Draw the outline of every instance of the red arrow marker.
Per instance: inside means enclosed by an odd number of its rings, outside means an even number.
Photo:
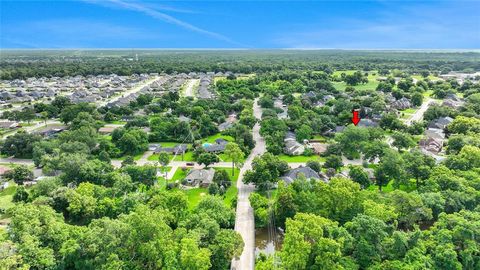
[[[353,115],[352,118],[352,122],[355,126],[359,123],[360,119],[359,115],[359,111],[354,109],[355,110],[352,110]]]

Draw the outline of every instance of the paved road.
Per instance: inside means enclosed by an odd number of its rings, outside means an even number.
[[[36,121],[33,125],[29,126],[27,126],[17,129],[13,132],[5,134],[0,138],[3,139],[4,139],[8,137],[9,136],[13,135],[19,131],[22,130],[24,130],[30,133],[31,132],[35,130],[45,126],[45,122],[41,121],[37,122]],[[53,125],[51,124],[59,125],[63,125],[63,123],[57,120],[47,120],[47,125]]]
[[[111,99],[103,100],[105,101],[98,102],[98,106],[100,107],[104,106],[109,103],[114,102],[119,99],[123,97],[125,97],[140,91],[141,90],[146,86],[147,86],[157,81],[164,83],[167,79],[166,77],[156,76],[152,78],[151,78],[128,90],[121,93],[120,95],[112,97]]]
[[[195,86],[197,86],[199,82],[199,79],[190,79],[187,83],[185,89],[184,95],[187,97],[194,97],[194,90]]]
[[[407,119],[405,123],[408,125],[410,125],[415,121],[421,121],[425,112],[431,105],[436,103],[433,99],[429,98],[426,98],[428,99],[424,101],[419,109],[408,119]]]
[[[255,261],[255,230],[253,209],[250,204],[249,199],[250,193],[254,191],[254,185],[243,183],[243,177],[246,171],[251,169],[251,165],[254,158],[265,153],[266,149],[264,139],[259,135],[260,125],[257,123],[253,128],[253,138],[256,143],[255,147],[249,155],[240,171],[239,177],[237,182],[238,194],[238,198],[236,212],[236,216],[235,229],[242,237],[245,245],[240,258],[232,260],[232,265],[231,269],[236,270],[253,270]],[[256,99],[254,105],[254,116],[259,119],[262,111],[258,103],[258,99]]]

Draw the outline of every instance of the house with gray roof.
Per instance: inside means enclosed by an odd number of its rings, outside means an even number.
[[[292,183],[302,175],[307,179],[322,180],[326,182],[328,181],[326,176],[318,173],[309,167],[307,166],[304,167],[302,166],[299,167],[291,170],[281,177],[280,176],[280,180],[284,181],[287,185]]]
[[[187,175],[184,180],[185,180],[187,185],[192,186],[207,187],[211,184],[213,183],[213,179],[215,172],[216,171],[212,168],[208,169],[192,169]]]
[[[305,149],[303,145],[296,141],[296,136],[294,132],[290,131],[286,133],[284,140],[285,145],[284,150],[285,153],[289,155],[300,155],[304,153]]]
[[[220,138],[215,140],[215,143],[211,144],[207,143],[203,145],[203,149],[204,148],[206,152],[215,153],[220,153],[224,151],[226,146],[228,143],[229,142],[224,139]]]
[[[402,99],[395,100],[395,101],[391,103],[391,107],[392,107],[398,110],[404,110],[412,107],[410,100],[404,97],[400,98]]]
[[[219,132],[220,131],[224,131],[232,127],[233,127],[233,123],[229,121],[226,121],[218,125]]]
[[[165,152],[177,155],[179,154],[183,154],[188,150],[188,146],[185,144],[179,144],[172,147],[162,147],[161,145],[155,146],[157,147],[153,150],[155,154],[156,153]]]
[[[377,127],[378,125],[378,123],[373,121],[373,120],[365,118],[362,118],[358,124],[357,126],[360,127]]]
[[[453,123],[453,118],[449,117],[441,117],[437,119],[430,122],[428,126],[428,128],[441,129],[445,129],[452,121]]]
[[[442,140],[437,139],[430,137],[429,137],[425,139],[421,139],[419,143],[420,148],[424,151],[427,151],[431,153],[437,154],[442,151],[443,144]]]

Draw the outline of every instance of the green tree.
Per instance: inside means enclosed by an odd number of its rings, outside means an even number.
[[[422,93],[416,92],[412,95],[411,99],[412,105],[415,106],[421,106],[423,102],[423,97]]]
[[[235,143],[231,143],[230,141],[225,147],[224,153],[232,162],[232,176],[234,175],[235,171],[234,172],[235,164],[238,168],[239,163],[243,160],[245,155],[238,145]]]
[[[17,165],[19,166],[15,166],[13,170],[7,172],[5,176],[8,179],[12,180],[19,185],[23,185],[24,182],[33,180],[33,172],[28,166],[24,165]]]
[[[25,131],[20,131],[12,136],[8,136],[4,141],[0,149],[0,152],[8,156],[13,156],[17,158],[31,158],[33,153],[33,147],[35,143],[40,141],[41,137],[38,135],[28,133]]]
[[[416,144],[415,143],[412,137],[408,134],[400,132],[395,132],[392,136],[393,141],[392,144],[394,146],[400,151],[403,149],[409,149],[409,148],[414,146]]]
[[[169,164],[170,160],[170,155],[166,152],[160,152],[158,158],[159,163],[161,166],[162,171],[166,172],[165,173],[165,178],[167,177],[167,173],[166,166]]]
[[[386,151],[385,155],[381,159],[379,163],[375,169],[375,174],[376,182],[379,187],[380,192],[383,186],[386,186],[389,182],[393,180],[395,185],[398,186],[403,183],[406,183],[407,177],[406,178],[405,165],[403,158],[396,152],[391,150],[390,151]]]
[[[359,157],[361,148],[362,150],[362,145],[369,141],[369,133],[366,128],[358,127],[351,125],[349,125],[342,133],[336,134],[335,139],[339,144],[342,151],[348,158],[352,158]]]
[[[313,130],[309,125],[303,124],[296,131],[296,137],[297,141],[302,142],[305,140],[311,139],[311,138],[313,134]]]
[[[27,190],[26,190],[24,186],[19,186],[16,190],[13,196],[12,201],[15,202],[28,202],[29,198],[29,194]]]
[[[416,183],[417,189],[420,185],[420,181],[425,180],[429,177],[432,169],[435,165],[435,160],[431,157],[424,154],[419,150],[413,150],[415,151],[405,152],[402,156],[405,162],[405,169],[409,176],[416,179]]]
[[[349,166],[349,175],[352,180],[357,183],[363,188],[366,188],[371,185],[369,177],[366,171],[360,166]]]
[[[327,157],[325,162],[323,166],[326,168],[332,168],[336,170],[337,170],[343,166],[343,163],[341,157],[337,155],[331,155]]]
[[[288,164],[284,161],[282,161],[276,156],[275,156],[270,153],[267,153],[259,157],[255,157],[252,163],[252,170],[247,171],[244,178],[245,183],[253,183],[257,187],[264,190],[268,188],[273,184],[277,182],[279,177],[287,172],[288,168]]]
[[[219,161],[219,157],[215,154],[206,152],[208,153],[203,153],[198,156],[197,161],[200,164],[204,164],[205,167],[208,168],[208,166]]]
[[[47,126],[47,121],[49,117],[48,114],[48,112],[44,111],[40,113],[41,117],[41,118],[44,122],[45,126]]]
[[[310,167],[310,168],[318,173],[321,171],[321,164],[317,161],[313,160],[311,160],[307,162],[306,166]]]

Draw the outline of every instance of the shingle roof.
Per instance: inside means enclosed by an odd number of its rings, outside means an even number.
[[[296,180],[300,175],[302,175],[306,177],[304,178],[311,179],[324,179],[325,181],[325,178],[319,175],[319,174],[309,167],[303,167],[303,166],[291,170],[279,179],[283,180],[286,184],[289,184]]]

